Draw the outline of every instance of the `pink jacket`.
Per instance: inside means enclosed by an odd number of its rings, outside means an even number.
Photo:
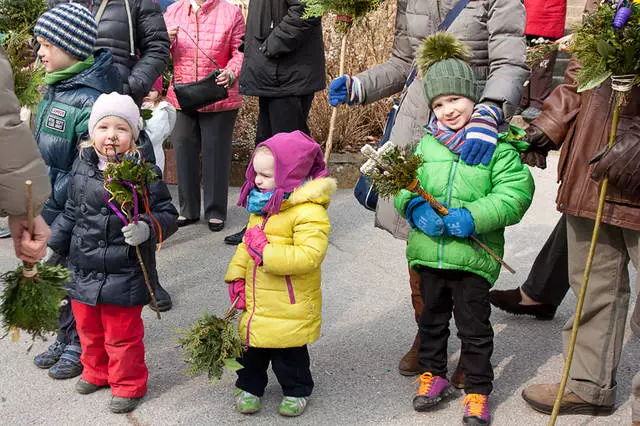
[[[236,75],[236,81],[228,91],[230,97],[202,108],[199,112],[209,112],[236,109],[242,107],[242,98],[238,91],[238,80],[244,55],[237,50],[245,33],[244,19],[240,9],[224,0],[206,0],[195,14],[189,0],[179,0],[169,6],[163,17],[168,28],[179,26],[177,36],[171,46],[171,52],[173,60],[175,82],[184,83],[196,81],[205,77],[217,68],[197,47],[194,42],[223,69],[231,70]],[[180,109],[171,83],[166,98],[176,109]],[[194,41],[185,34],[186,32]]]

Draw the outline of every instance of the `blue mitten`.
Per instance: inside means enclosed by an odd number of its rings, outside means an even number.
[[[481,104],[477,104],[471,117],[469,122],[466,126],[466,140],[462,148],[460,157],[467,165],[476,165],[480,163],[487,166],[491,160],[494,151],[496,147],[498,135],[498,127],[502,122],[502,116],[500,111],[497,107]]]
[[[333,80],[330,84],[328,94],[329,102],[332,107],[335,107],[340,104],[345,104],[352,105],[355,103],[360,103],[362,99],[362,93],[360,81],[355,77],[351,77],[346,74]]]
[[[461,208],[451,208],[448,215],[442,217],[442,220],[446,229],[445,234],[461,238],[466,238],[475,233],[475,227],[474,220],[471,214],[467,209]]]
[[[412,228],[417,228],[427,235],[432,237],[441,236],[444,232],[444,225],[443,221],[440,217],[426,201],[420,197],[416,197],[408,204],[404,214]]]

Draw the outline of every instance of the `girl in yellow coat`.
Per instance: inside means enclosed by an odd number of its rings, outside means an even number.
[[[226,274],[225,280],[229,285],[229,293],[237,308],[246,309],[239,321],[239,332],[246,341],[247,350],[239,361],[245,367],[239,371],[234,395],[237,412],[248,414],[258,411],[267,381],[267,369],[270,362],[284,394],[278,413],[287,416],[297,416],[303,413],[314,384],[311,376],[309,354],[306,346],[319,338],[321,322],[321,265],[327,250],[330,225],[326,210],[336,187],[336,181],[329,177],[319,145],[303,132],[278,133],[257,146],[246,172],[246,181],[242,189],[238,204],[246,208],[251,214],[243,242],[239,245]]]

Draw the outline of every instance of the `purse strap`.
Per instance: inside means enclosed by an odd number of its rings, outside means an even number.
[[[187,31],[182,28],[183,27],[178,26],[179,30],[185,34],[194,44],[202,54],[214,64],[217,68],[217,69],[221,69],[217,62],[207,55],[198,45],[195,41],[189,34]],[[178,34],[176,34],[177,38]]]

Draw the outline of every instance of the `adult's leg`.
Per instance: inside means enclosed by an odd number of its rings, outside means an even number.
[[[144,333],[144,326],[141,314],[143,306],[121,306],[101,304],[102,317],[105,333],[105,347],[109,357],[108,369],[109,373],[109,383],[114,396],[126,398],[138,398],[144,396],[147,390],[148,371],[145,361],[145,349],[143,341]]]
[[[176,122],[171,137],[175,153],[178,182],[178,192],[180,208],[180,215],[188,219],[197,219],[200,215],[201,198],[200,189],[200,158],[201,146],[200,125],[198,117],[198,113],[188,114],[181,111],[177,111]]]
[[[309,134],[309,129],[307,124],[307,120],[313,99],[314,93],[309,95],[281,97],[275,98],[268,98],[268,101],[264,104],[267,109],[270,129],[271,133],[268,137],[280,132],[291,132],[297,130],[303,131],[304,133]]]
[[[310,360],[307,345],[299,347],[276,349],[272,349],[272,368],[282,388],[284,396],[301,397],[307,397],[311,395],[314,385],[310,369]]]
[[[465,378],[464,389],[467,394],[476,394],[489,395],[493,388],[492,384],[494,376],[491,361],[493,350],[493,330],[489,319],[491,311],[489,296],[490,285],[488,281],[474,273],[459,272],[451,284],[453,299],[454,318],[458,329],[458,336],[461,341],[461,363]]]
[[[80,338],[82,349],[81,360],[84,368],[82,374],[82,379],[97,386],[104,386],[108,384],[108,368],[109,358],[105,346],[105,333],[102,322],[101,306],[90,306],[73,300],[71,304],[76,320],[76,326]]]
[[[228,199],[229,177],[231,167],[232,151],[232,137],[235,123],[239,110],[229,110],[220,112],[200,113],[200,122],[202,154],[202,175],[204,194],[204,210],[205,220],[213,219],[226,220]]]
[[[267,369],[271,359],[273,349],[258,348],[252,347],[248,347],[241,358],[236,358],[244,368],[237,371],[238,377],[236,381],[236,387],[259,397],[263,396],[265,388],[268,382]]]

